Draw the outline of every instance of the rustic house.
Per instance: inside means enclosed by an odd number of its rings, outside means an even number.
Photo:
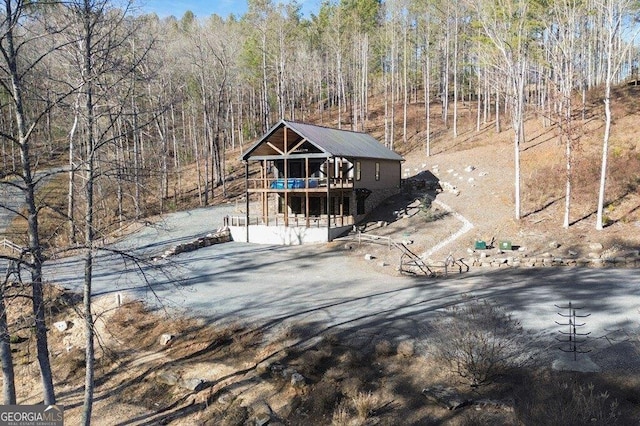
[[[229,218],[228,223],[232,231],[234,240],[264,243],[297,244],[330,241],[347,232],[383,200],[399,192],[401,181],[401,156],[384,146],[368,134],[335,129],[289,121],[280,121],[242,155],[245,166],[246,188],[246,209],[244,217]]]

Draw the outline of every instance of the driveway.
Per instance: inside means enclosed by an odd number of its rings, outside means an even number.
[[[428,330],[428,321],[439,309],[459,302],[466,295],[489,298],[498,302],[530,331],[555,337],[562,328],[554,322],[567,322],[557,314],[567,312],[559,307],[571,302],[582,309],[577,314],[589,314],[581,331],[591,333],[590,341],[605,345],[607,336],[627,334],[638,331],[640,302],[640,276],[635,269],[590,269],[580,268],[502,269],[456,276],[448,279],[435,279],[394,276],[383,273],[378,266],[352,257],[340,247],[331,249],[324,244],[288,247],[231,242],[217,245],[172,257],[168,260],[138,264],[117,254],[104,254],[99,257],[95,270],[94,295],[99,296],[121,293],[176,312],[202,317],[210,321],[243,321],[265,328],[274,327],[290,322],[315,324],[321,332],[338,327],[342,331],[356,330],[393,336],[421,336]],[[178,213],[167,217],[166,221],[153,228],[147,228],[113,247],[148,259],[172,245],[193,239],[213,230],[222,223],[222,216],[233,212],[232,205]],[[47,278],[79,291],[82,284],[82,266],[78,260],[70,258],[48,263],[45,272]]]

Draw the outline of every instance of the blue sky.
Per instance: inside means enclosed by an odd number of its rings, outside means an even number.
[[[154,12],[161,18],[172,15],[179,19],[187,10],[191,10],[198,18],[205,18],[215,13],[223,17],[227,17],[232,13],[238,17],[244,14],[247,9],[247,4],[246,0],[194,0],[190,1],[176,0],[139,0],[138,4],[143,12]],[[312,12],[317,14],[321,0],[298,0],[298,3],[302,4],[302,10],[306,17]],[[273,3],[278,3],[277,0]]]

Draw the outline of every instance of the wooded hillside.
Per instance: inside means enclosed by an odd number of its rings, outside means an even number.
[[[516,0],[439,1],[435,0],[345,0],[325,2],[316,13],[304,18],[298,3],[250,0],[245,16],[165,18],[140,14],[133,3],[104,0],[36,1],[0,0],[0,184],[20,193],[25,208],[11,207],[5,198],[0,204],[17,216],[11,237],[20,253],[0,256],[9,266],[1,291],[15,274],[29,284],[44,404],[56,404],[49,359],[43,293],[42,265],[48,258],[72,251],[82,253],[84,265],[83,314],[86,330],[85,424],[90,423],[93,383],[92,265],[103,240],[132,222],[158,213],[221,201],[241,194],[243,172],[239,162],[240,153],[279,120],[305,121],[370,133],[401,154],[418,152],[422,155],[492,141],[488,134],[513,140],[515,219],[522,217],[521,194],[530,204],[525,210],[544,208],[550,186],[521,184],[520,156],[530,128],[550,128],[560,148],[539,168],[561,186],[565,202],[563,226],[572,224],[571,206],[573,185],[598,193],[595,229],[608,225],[602,209],[610,201],[638,189],[638,144],[632,131],[613,124],[639,109],[630,85],[638,84],[638,3],[631,0],[542,1]],[[3,370],[3,395],[5,404],[16,404],[7,318],[0,315],[0,354]],[[614,177],[620,191],[608,194],[607,177]],[[538,172],[538,165],[526,164],[528,180]],[[609,173],[609,150],[613,154],[617,173]]]
[[[281,118],[372,132],[391,148],[402,152],[418,148],[430,155],[432,141],[438,137],[457,138],[462,131],[461,114],[472,115],[476,132],[491,125],[499,133],[513,128],[516,146],[526,141],[523,120],[537,119],[541,126],[557,126],[559,143],[566,145],[567,182],[569,186],[572,163],[590,103],[607,98],[607,84],[621,84],[637,78],[638,50],[634,43],[636,4],[630,1],[540,2],[520,1],[466,2],[350,0],[324,3],[316,13],[304,18],[296,2],[250,1],[245,16],[197,18],[189,12],[179,19],[136,14],[134,3],[123,9],[108,1],[76,2],[54,5],[5,2],[16,18],[3,23],[3,47],[7,49],[7,30],[14,29],[16,79],[26,92],[23,100],[31,145],[29,160],[34,166],[67,163],[70,167],[66,206],[58,206],[58,212],[69,220],[69,233],[80,232],[72,225],[79,209],[77,172],[86,165],[88,128],[97,144],[91,155],[97,167],[96,184],[102,211],[110,211],[116,222],[97,216],[101,232],[108,232],[134,218],[178,208],[184,200],[196,200],[199,205],[209,205],[215,197],[228,195],[226,182],[239,175],[236,160],[241,150]],[[4,62],[5,99],[0,117],[4,134],[1,149],[3,175],[21,174],[10,60]],[[83,55],[81,46],[91,42],[92,56]],[[93,33],[82,32],[84,15]],[[85,107],[88,95],[93,99],[90,115]]]

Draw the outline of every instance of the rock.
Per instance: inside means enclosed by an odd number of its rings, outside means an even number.
[[[262,361],[264,362],[260,362],[256,367],[256,372],[259,374],[264,374],[270,371],[270,363],[267,361]]]
[[[553,241],[548,244],[549,248],[554,249],[558,248],[562,245],[556,241]]]
[[[475,166],[470,165],[465,168],[465,172],[469,172],[467,173],[474,171],[476,169]]]
[[[255,424],[257,426],[263,426],[269,423],[271,419],[272,414],[272,410],[266,402],[262,401],[259,401],[252,406],[252,410],[254,414]]]
[[[53,324],[56,329],[60,332],[62,332],[66,331],[69,327],[70,323],[67,321],[58,321]]]
[[[415,242],[413,240],[407,239],[402,241],[402,244],[407,245],[411,245]]]
[[[158,374],[157,379],[162,383],[172,386],[177,384],[179,380],[179,376],[175,373],[170,371],[168,372],[162,372]]]
[[[274,363],[269,366],[269,369],[272,375],[279,375],[283,373],[284,367],[281,363]]]
[[[590,252],[589,254],[588,252],[588,258],[593,259],[600,259],[600,254],[594,252]]]
[[[186,389],[193,391],[198,392],[203,389],[206,382],[204,379],[198,378],[184,378],[179,381],[179,386]]]
[[[573,257],[578,255],[578,252],[577,252],[573,250],[568,250],[568,252],[567,252],[569,256]]]
[[[297,370],[293,368],[289,367],[285,368],[284,368],[281,373],[283,378],[287,379],[291,377],[292,375],[297,373]]]
[[[375,256],[374,256],[370,254],[365,254],[364,257],[365,260],[371,260],[375,259]]]
[[[173,335],[166,333],[165,333],[160,336],[160,345],[162,346],[166,346],[170,344],[173,341],[174,337]]]
[[[218,397],[217,401],[218,403],[223,405],[227,405],[231,403],[234,397],[233,393],[228,392],[224,392]]]
[[[472,400],[465,399],[458,394],[453,388],[447,388],[440,386],[435,386],[433,387],[423,389],[422,394],[428,399],[450,410],[455,410],[471,404]]]
[[[381,267],[385,267],[389,265],[385,262],[385,261],[381,261],[377,264]]]
[[[261,414],[255,417],[255,425],[258,426],[263,426],[269,423],[271,419],[271,416],[267,414]]]
[[[600,243],[590,243],[589,246],[590,250],[603,250],[603,245]]]
[[[303,387],[306,383],[306,381],[305,377],[301,374],[296,372],[291,375],[291,381],[290,379],[291,386],[295,388],[299,388]]]

